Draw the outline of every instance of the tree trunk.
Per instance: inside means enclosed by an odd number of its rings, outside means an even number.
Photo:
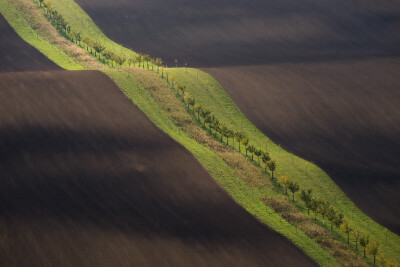
[[[293,191],[293,197],[292,202],[294,202],[294,195],[295,193]]]
[[[364,258],[366,258],[366,247],[364,247]]]
[[[347,233],[348,237],[348,242],[347,242],[349,245],[349,236],[350,232]]]
[[[274,178],[273,173],[275,172],[271,171],[272,175],[271,176],[273,180]]]
[[[239,141],[239,154],[241,151],[241,145]]]

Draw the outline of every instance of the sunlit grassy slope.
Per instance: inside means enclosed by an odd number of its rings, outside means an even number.
[[[233,198],[251,213],[257,217],[262,221],[284,235],[320,264],[326,266],[337,266],[336,260],[332,257],[313,240],[308,237],[301,231],[296,231],[295,227],[288,223],[277,214],[258,199],[258,195],[254,193],[226,163],[212,151],[201,145],[187,136],[175,126],[165,113],[165,111],[159,108],[156,102],[147,94],[145,89],[138,84],[136,79],[132,75],[128,76],[126,72],[113,69],[103,70],[108,75],[114,80],[131,100],[161,129],[187,148],[225,189]],[[64,54],[67,60],[63,67],[70,70],[76,69],[73,59]],[[22,20],[21,15],[13,8],[14,17],[5,17],[13,27],[15,24],[12,20]],[[33,45],[40,50],[46,46],[48,42],[43,41],[38,43],[34,42]],[[28,26],[27,22],[23,25]],[[149,75],[153,75],[149,71]]]
[[[266,149],[270,154],[272,158],[276,159],[278,166],[276,172],[276,176],[285,174],[290,176],[299,183],[301,188],[306,189],[313,189],[313,193],[320,199],[329,200],[334,206],[338,210],[342,211],[349,222],[353,226],[366,231],[370,235],[372,239],[380,241],[382,251],[388,256],[399,261],[400,249],[400,237],[395,234],[390,232],[367,216],[355,206],[352,202],[324,171],[314,164],[298,157],[284,150],[267,137],[250,122],[241,112],[219,83],[213,77],[206,73],[196,69],[170,69],[171,74],[175,75],[176,83],[185,84],[189,93],[197,99],[195,100],[209,109],[220,120],[229,126],[234,129],[242,129],[250,138],[250,142],[254,144],[259,148]]]
[[[289,224],[271,209],[261,202],[259,198],[260,194],[254,192],[253,188],[244,183],[240,178],[223,160],[212,151],[206,147],[201,145],[186,135],[175,126],[163,109],[159,109],[158,105],[145,89],[141,85],[137,83],[133,75],[128,76],[126,72],[114,70],[105,70],[104,72],[111,77],[132,101],[136,105],[152,120],[152,122],[189,150],[225,190],[239,203],[248,211],[275,230],[281,233],[289,239],[320,264],[326,266],[337,265],[334,259],[313,240],[307,237],[303,232],[297,231],[295,227]],[[154,75],[152,72],[146,75]]]
[[[168,69],[169,73],[175,75],[175,82],[186,85],[191,95],[195,97],[197,102],[211,110],[219,120],[236,130],[242,129],[250,138],[252,143],[258,147],[268,151],[278,164],[276,175],[287,174],[300,183],[300,187],[305,189],[312,188],[316,196],[322,199],[330,200],[337,210],[342,211],[349,222],[354,226],[367,231],[371,238],[380,242],[382,251],[389,258],[399,261],[400,249],[400,238],[392,233],[385,233],[384,228],[373,221],[359,210],[355,206],[323,171],[315,165],[293,155],[285,151],[266,137],[253,125],[248,121],[225,92],[219,83],[209,75],[196,69]],[[271,227],[287,237],[321,265],[336,265],[335,261],[313,240],[309,238],[289,224],[260,201],[259,197],[274,193],[267,188],[251,186],[243,182],[237,174],[221,159],[214,152],[190,138],[178,129],[152,98],[148,96],[146,90],[137,83],[133,75],[128,76],[125,71],[110,70],[104,70],[124,91],[131,100],[160,128],[188,149],[237,202],[243,206],[251,213]],[[125,48],[108,39],[81,8],[72,0],[53,1],[56,9],[71,23],[72,27],[86,35],[99,40],[106,46],[121,52],[126,55],[135,55],[133,51]],[[0,0],[2,13],[21,37],[25,37],[29,43],[36,47],[51,59],[65,69],[79,69],[79,65],[65,54],[46,42],[29,40],[36,38],[35,33],[30,31],[26,22],[22,23],[23,19],[12,8],[5,0]],[[57,59],[58,54],[63,59]],[[149,71],[149,75],[155,75]],[[6,16],[7,11],[11,14]],[[49,51],[44,49],[48,47]]]
[[[83,36],[87,36],[99,41],[106,47],[117,53],[117,52],[123,54],[128,58],[137,55],[134,51],[124,47],[111,40],[103,33],[89,16],[75,1],[67,0],[58,0],[51,2],[55,9],[59,11],[63,16],[70,24],[72,29],[77,29]],[[127,66],[127,62],[123,65]]]
[[[33,29],[32,29],[24,18],[18,14],[17,10],[6,0],[0,0],[0,11],[11,26],[24,41],[35,47],[42,53],[51,60],[61,67],[65,69],[72,70],[83,70],[84,68],[76,62],[61,50],[46,41]]]

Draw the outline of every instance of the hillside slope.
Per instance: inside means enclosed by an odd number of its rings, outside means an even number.
[[[374,56],[399,56],[400,26],[400,3],[394,0],[385,0],[377,2],[373,0],[328,0],[323,2],[316,0],[255,0],[250,2],[245,0],[209,0],[197,1],[175,0],[117,0],[112,2],[105,0],[76,0],[109,38],[137,51],[163,57],[169,65],[173,65],[175,57],[179,60],[181,67],[185,61],[194,67],[231,66],[293,62],[364,58]]]
[[[400,71],[400,59],[376,59],[363,61],[313,64],[286,64],[277,66],[206,69],[221,83],[238,106],[257,127],[286,149],[321,166],[363,211],[377,221],[399,234],[400,230],[400,145],[400,91],[400,80],[397,75]]]
[[[232,200],[214,181],[190,153],[157,128],[132,104],[106,75],[96,71],[64,72],[32,72],[0,74],[0,144],[1,148],[0,173],[1,246],[0,261],[7,266],[31,266],[33,262],[39,265],[93,265],[97,266],[130,265],[277,265],[281,266],[314,265],[312,261],[282,236],[266,228]]]
[[[61,69],[60,67],[51,61],[36,49],[30,45],[20,38],[17,34],[10,26],[1,14],[0,15],[0,72],[24,71],[45,70],[57,70]]]
[[[246,116],[275,141],[282,144],[285,148],[321,165],[363,211],[378,222],[399,234],[399,198],[395,192],[399,185],[398,164],[394,156],[400,155],[400,149],[396,141],[398,130],[395,121],[399,120],[398,112],[392,112],[386,123],[381,123],[382,116],[369,116],[364,111],[372,101],[374,111],[380,114],[389,106],[398,104],[398,81],[397,77],[399,49],[400,6],[398,1],[323,1],[306,0],[298,1],[229,1],[223,0],[202,2],[177,0],[162,1],[120,0],[112,3],[102,0],[77,1],[111,39],[137,51],[163,57],[170,66],[176,57],[181,67],[185,61],[191,66],[201,66],[220,81],[242,109]],[[297,121],[313,121],[305,128],[316,126],[320,123],[332,129],[334,124],[339,130],[334,138],[331,131],[326,128],[313,135],[313,144],[304,142],[297,131],[290,131],[277,127],[272,131],[273,126],[265,119],[261,125],[259,118],[279,118],[290,106],[291,114],[299,114]],[[318,112],[304,112],[304,104],[327,103],[326,96],[334,88],[344,93],[339,99],[347,102],[328,109],[318,105]],[[310,92],[304,88],[311,87],[318,91],[309,102],[300,103],[282,91],[289,87],[288,92],[302,92],[305,99]],[[270,100],[267,85],[272,83],[281,93],[273,108],[263,105]],[[364,99],[353,106],[347,97]],[[345,108],[347,113],[336,117],[341,107]],[[296,66],[280,65],[289,62],[297,64]],[[315,66],[310,68],[310,62],[321,62]],[[277,70],[281,70],[286,74],[281,76]],[[279,76],[279,82],[273,79],[275,75]],[[361,132],[355,126],[367,129]],[[258,64],[257,68],[246,65]],[[254,90],[247,89],[250,83]],[[227,68],[226,66],[243,68]],[[251,102],[257,98],[258,102]]]

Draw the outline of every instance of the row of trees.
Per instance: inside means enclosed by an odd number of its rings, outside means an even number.
[[[330,229],[332,233],[334,227],[346,235],[348,244],[350,244],[350,236],[354,237],[355,247],[357,252],[359,244],[363,249],[364,259],[369,254],[373,256],[374,267],[377,261],[383,266],[398,267],[395,262],[386,259],[384,255],[379,250],[380,246],[377,241],[370,240],[370,237],[365,232],[351,226],[348,221],[344,219],[344,215],[341,211],[336,211],[329,201],[316,198],[312,194],[312,189],[307,190],[301,190],[300,198],[307,209],[307,214],[310,214],[310,210],[314,215],[314,220],[317,220],[318,215],[322,217],[323,224],[325,224],[325,217],[330,223]],[[241,131],[234,131],[221,122],[206,108],[200,104],[197,104],[195,99],[186,91],[186,87],[182,85],[178,85],[178,94],[183,100],[188,110],[193,112],[198,121],[203,124],[203,127],[208,128],[211,133],[222,142],[226,141],[226,145],[229,145],[229,141],[232,140],[233,149],[235,146],[235,140],[238,144],[238,149],[241,153],[241,146],[245,147],[247,157],[249,152],[251,155],[251,160],[254,161],[254,155],[257,159],[258,165],[261,166],[261,160],[265,165],[265,172],[267,172],[267,167],[271,172],[271,176],[274,180],[273,174],[276,168],[276,162],[270,158],[269,153],[257,148],[249,142],[249,138]],[[295,194],[300,191],[300,185],[286,174],[278,178],[278,183],[285,188],[285,195],[289,190],[292,194],[292,201],[295,202]]]
[[[159,73],[159,69],[162,65],[163,62],[161,58],[154,58],[146,54],[137,54],[128,58],[124,54],[119,54],[107,48],[98,41],[93,39],[89,37],[84,37],[83,41],[86,45],[86,50],[92,54],[94,49],[94,56],[98,55],[100,61],[102,55],[104,62],[109,66],[113,67],[114,63],[119,66],[122,66],[126,62],[130,68],[130,66],[136,66],[136,63],[140,67],[150,69],[154,70],[154,65],[158,66],[157,67],[157,73]]]
[[[129,58],[108,49],[98,41],[87,36],[83,37],[81,33],[73,31],[67,21],[55,10],[50,1],[39,0],[40,7],[45,9],[47,17],[60,33],[68,38],[76,44],[81,45],[82,40],[85,44],[87,51],[110,66],[116,65],[121,66],[126,62],[131,66],[136,66],[149,69],[149,63],[152,63],[151,68],[157,67],[157,74],[163,62],[161,58],[153,58],[146,54],[138,54]],[[231,138],[233,147],[235,149],[235,140],[238,144],[239,153],[244,145],[246,157],[250,154],[253,162],[256,155],[258,165],[261,166],[261,160],[265,166],[265,171],[270,170],[272,179],[274,179],[274,172],[277,166],[275,160],[272,160],[268,152],[258,149],[253,145],[249,143],[249,138],[241,131],[234,131],[220,121],[207,109],[200,104],[196,103],[195,98],[191,97],[189,93],[185,91],[186,87],[180,85],[178,88],[178,93],[186,104],[189,111],[191,111],[196,115],[199,122],[202,122],[204,127],[209,129],[211,133],[220,138],[223,143],[225,137],[227,147]],[[342,212],[337,212],[331,205],[329,201],[320,200],[312,196],[312,189],[307,190],[302,190],[300,198],[304,203],[307,209],[308,215],[312,210],[315,221],[320,214],[325,225],[325,216],[330,222],[330,227],[332,232],[334,226],[347,235],[347,243],[350,243],[350,234],[354,237],[357,251],[358,249],[358,244],[364,248],[364,257],[366,257],[366,251],[374,257],[374,266],[377,260],[386,266],[396,266],[394,262],[387,261],[383,255],[379,254],[379,243],[371,240],[368,235],[358,229],[352,228],[345,219]],[[292,201],[295,202],[295,195],[300,189],[300,185],[288,176],[282,176],[277,180],[285,189],[286,195],[289,190],[292,194]],[[178,60],[175,60],[176,65]]]
[[[154,70],[154,65],[157,66],[157,73],[159,73],[159,69],[163,62],[161,58],[154,58],[147,54],[137,54],[134,56],[128,58],[124,55],[108,49],[99,41],[87,36],[82,36],[82,34],[71,29],[71,27],[61,14],[57,12],[51,4],[51,1],[47,1],[39,0],[39,4],[41,8],[44,8],[47,17],[60,33],[73,42],[80,46],[82,40],[85,44],[86,50],[90,53],[109,66],[113,67],[115,62],[115,65],[122,66],[126,61],[129,66],[134,66],[138,63],[138,67],[141,67],[149,69],[151,65],[152,70]],[[152,62],[152,65],[148,64]]]
[[[137,54],[128,58],[122,53],[118,53],[107,48],[99,41],[87,36],[83,36],[81,32],[74,31],[68,22],[64,19],[62,15],[56,11],[52,5],[50,0],[48,1],[38,0],[39,6],[44,9],[47,17],[60,33],[68,39],[80,46],[82,40],[85,44],[86,48],[88,52],[96,57],[101,61],[103,56],[103,62],[109,66],[113,67],[114,65],[122,66],[126,62],[129,67],[138,65],[140,67],[154,70],[155,65],[157,68],[157,72],[158,74],[163,63],[162,59],[158,57],[154,58],[147,54]],[[161,68],[163,78],[164,76],[163,69]],[[175,59],[175,63],[177,64],[177,59]],[[187,63],[185,63],[185,67],[187,68]]]
[[[314,219],[316,220],[319,214],[322,218],[323,224],[325,224],[325,217],[330,221],[330,228],[332,232],[334,226],[346,235],[348,244],[350,244],[350,236],[354,237],[356,251],[358,251],[358,244],[363,248],[363,254],[365,259],[367,251],[373,258],[375,267],[376,259],[381,263],[386,263],[382,266],[396,266],[394,262],[387,261],[382,253],[379,254],[379,243],[376,241],[370,240],[370,237],[364,232],[359,229],[352,227],[347,220],[345,220],[342,212],[339,212],[334,209],[329,201],[318,199],[312,196],[312,189],[301,190],[300,198],[307,209],[309,215],[311,210],[314,214]],[[290,190],[293,194],[292,200],[294,201],[294,194],[300,189],[299,185],[287,176],[281,176],[278,181],[286,188]]]
[[[249,143],[249,138],[241,131],[234,131],[218,120],[210,111],[200,104],[197,104],[195,99],[186,91],[186,87],[182,85],[178,85],[178,94],[183,100],[188,110],[193,112],[198,121],[203,124],[203,127],[208,128],[211,133],[222,142],[226,141],[226,145],[229,145],[229,140],[232,140],[233,149],[235,146],[235,140],[238,144],[239,153],[241,150],[241,146],[245,146],[246,156],[251,153],[251,160],[254,161],[254,155],[258,158],[258,165],[261,165],[260,158],[265,165],[265,172],[270,169],[272,179],[276,166],[276,162],[270,158],[269,153],[256,148],[255,146]],[[350,244],[350,236],[353,235],[355,239],[356,251],[358,251],[358,245],[364,248],[364,258],[368,253],[373,256],[375,266],[377,258],[381,262],[385,262],[386,266],[395,266],[393,262],[387,261],[383,255],[379,254],[379,243],[371,240],[369,236],[363,232],[357,229],[353,229],[345,219],[343,213],[335,210],[329,201],[322,200],[312,196],[312,189],[307,190],[301,190],[300,199],[304,202],[308,215],[312,210],[315,221],[319,214],[322,218],[323,224],[325,224],[325,217],[330,223],[330,228],[332,232],[334,226],[347,235],[347,243]],[[285,189],[287,195],[289,190],[292,194],[292,201],[295,202],[295,195],[300,189],[299,184],[288,176],[284,175],[279,177],[278,181]]]
[[[62,17],[62,15],[57,12],[54,8],[51,3],[51,1],[47,1],[39,0],[40,8],[44,8],[47,17],[56,28],[59,32],[65,36],[70,36],[73,32],[71,31],[71,27],[67,21]],[[76,36],[80,41],[80,34]]]
[[[157,72],[158,74],[163,63],[163,61],[160,57],[154,58],[147,54],[137,54],[134,56],[128,58],[124,55],[108,49],[99,41],[93,39],[88,36],[84,37],[81,32],[74,31],[71,26],[63,17],[59,12],[55,10],[51,3],[51,0],[46,1],[42,0],[36,0],[40,7],[44,9],[47,17],[60,33],[68,39],[80,46],[82,40],[86,45],[86,50],[96,57],[100,60],[102,55],[104,64],[113,66],[113,63],[120,66],[127,62],[129,66],[138,64],[139,67],[150,69],[154,70],[154,66],[157,66]],[[175,65],[179,62],[175,58]],[[185,67],[187,68],[188,63],[184,63]]]
[[[250,139],[246,136],[244,132],[240,131],[235,131],[231,129],[226,125],[218,120],[212,112],[200,104],[197,104],[195,98],[191,96],[187,91],[186,93],[186,87],[183,85],[178,85],[178,94],[183,100],[186,105],[187,109],[192,112],[200,123],[202,123],[204,128],[208,128],[211,134],[220,139],[220,141],[228,146],[230,145],[229,141],[232,140],[232,146],[235,150],[235,140],[238,145],[239,154],[240,153],[243,145],[245,149],[245,154],[247,158],[251,153],[251,160],[254,161],[254,156],[256,156],[258,165],[261,166],[261,161],[264,163],[265,171],[270,170],[272,179],[274,178],[273,175],[277,165],[275,160],[272,160],[268,152],[256,148],[254,145],[250,144]]]
[[[129,66],[135,66],[137,63],[139,67],[145,68],[145,63],[148,70],[151,65],[152,71],[156,65],[158,74],[160,69],[163,63],[163,61],[160,57],[154,58],[147,54],[138,54],[134,56],[128,58],[122,54],[119,54],[106,48],[105,46],[98,41],[86,36],[87,37],[82,36],[81,32],[77,32],[71,29],[70,24],[64,19],[62,15],[55,10],[50,1],[38,0],[39,6],[45,10],[47,17],[60,33],[66,37],[73,42],[80,45],[82,40],[86,45],[86,50],[96,57],[98,57],[100,61],[102,56],[103,56],[105,63],[110,66],[113,66],[113,63],[120,66],[127,62]],[[175,63],[177,64],[177,59],[175,59]],[[187,63],[185,63],[185,67],[187,67]],[[152,62],[152,65],[148,64]]]

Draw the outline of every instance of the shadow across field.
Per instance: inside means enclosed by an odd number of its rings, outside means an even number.
[[[20,38],[7,22],[1,13],[0,15],[0,72],[26,71],[45,70],[60,70],[61,68],[47,58],[37,50],[33,47]]]
[[[150,53],[154,56],[161,56],[168,65],[173,65],[176,57],[181,67],[186,62],[195,67],[210,67],[233,66],[311,61],[321,61],[364,58],[374,56],[400,56],[400,31],[400,6],[398,1],[386,0],[378,2],[371,0],[330,0],[321,2],[317,0],[256,0],[252,1],[240,0],[210,0],[198,1],[176,0],[119,0],[110,2],[105,0],[77,0],[105,33],[113,40],[142,53]]]
[[[400,147],[400,80],[397,76],[400,72],[400,59],[375,59],[363,61],[327,63],[289,64],[259,67],[219,68],[207,69],[224,87],[240,108],[256,126],[284,148],[314,162],[325,170],[355,203],[366,213],[374,219],[399,234],[400,230]]]
[[[217,184],[190,153],[153,125],[140,110],[133,105],[106,75],[94,71],[75,72],[42,72],[6,73],[0,74],[0,248],[0,260],[3,266],[31,266],[33,262],[38,265],[74,266],[191,265],[277,265],[281,266],[314,265],[312,261],[285,238],[261,224],[230,198]]]
[[[218,79],[247,117],[268,136],[287,149],[316,163],[329,173],[333,179],[364,212],[383,225],[400,234],[399,165],[399,95],[400,17],[400,1],[348,0],[333,1],[301,0],[264,1],[226,0],[187,1],[183,0],[118,0],[113,2],[102,0],[76,0],[110,38],[136,51],[162,57],[168,65],[173,65],[176,57],[181,67],[185,61],[191,66],[201,67]]]

